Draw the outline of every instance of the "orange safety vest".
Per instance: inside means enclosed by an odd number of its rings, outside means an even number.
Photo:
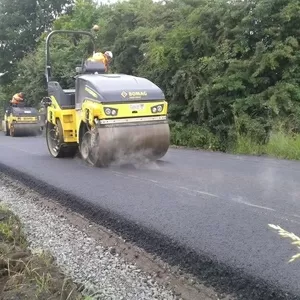
[[[17,94],[15,94],[12,98],[11,103],[14,104],[18,104],[24,100],[19,94],[18,92]]]
[[[108,59],[107,58],[103,53],[99,52],[96,53],[91,57],[87,59],[89,61],[100,62],[104,63],[105,67],[105,71],[107,72],[108,63]]]

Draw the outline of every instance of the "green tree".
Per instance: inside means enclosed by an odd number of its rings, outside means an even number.
[[[19,8],[16,1],[3,0],[0,4],[0,55],[0,70],[10,68],[17,71],[20,76],[11,77],[7,76],[1,91],[2,95],[7,95],[20,88],[27,90],[33,102],[38,103],[45,89],[41,88],[44,70],[44,42],[48,29],[71,29],[90,30],[94,24],[100,25],[100,31],[96,33],[97,49],[101,51],[110,50],[114,52],[112,71],[147,77],[163,89],[169,104],[169,115],[171,119],[173,142],[194,146],[226,150],[242,136],[260,144],[267,143],[271,132],[278,130],[279,126],[289,133],[300,133],[300,44],[298,24],[300,24],[300,4],[298,0],[191,0],[171,0],[156,2],[149,0],[134,0],[124,1],[110,5],[98,5],[90,0],[77,0],[69,11],[63,12],[63,6],[72,5],[70,1],[61,2],[49,0],[40,1],[39,3],[56,5],[54,9],[38,9],[38,14],[30,14],[34,5],[32,0],[24,0]],[[54,76],[66,87],[74,84],[73,77],[75,68],[91,51],[87,40],[65,36],[53,38],[52,48]],[[52,10],[56,13],[43,19]],[[13,69],[10,65],[9,61],[13,61]],[[4,12],[8,12],[3,19]]]
[[[0,5],[0,71],[9,71],[10,73],[6,78],[10,81],[16,74],[15,63],[24,57],[28,53],[33,51],[37,45],[39,38],[44,31],[50,29],[52,23],[61,13],[66,12],[71,8],[72,0],[24,0],[20,1],[16,0],[1,0]]]

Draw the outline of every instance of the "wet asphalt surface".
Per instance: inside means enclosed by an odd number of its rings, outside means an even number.
[[[0,140],[0,171],[7,172],[6,166],[24,174],[11,173],[21,179],[30,180],[32,187],[36,184],[43,191],[47,190],[49,196],[56,197],[59,191],[69,198],[69,202],[82,201],[81,205],[92,205],[94,215],[102,213],[98,220],[110,219],[107,223],[130,238],[130,230],[126,233],[125,227],[131,228],[133,240],[148,250],[155,251],[171,263],[179,263],[201,279],[217,288],[220,293],[235,292],[238,299],[300,299],[300,260],[289,264],[288,260],[299,250],[287,239],[283,239],[267,225],[270,224],[279,225],[285,229],[300,236],[300,162],[279,160],[257,157],[237,156],[219,153],[177,149],[170,149],[164,158],[156,163],[138,168],[130,166],[114,167],[103,169],[89,167],[79,159],[56,159],[50,156],[44,137],[12,138],[1,135]],[[118,225],[111,225],[119,219]]]

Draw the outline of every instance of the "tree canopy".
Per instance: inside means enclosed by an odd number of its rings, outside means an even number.
[[[169,0],[157,2],[150,0],[130,0],[108,5],[98,5],[88,0],[66,1],[50,0],[39,1],[25,0],[0,0],[0,70],[9,70],[14,74],[3,81],[0,92],[1,101],[8,102],[13,93],[23,89],[34,104],[38,104],[42,96],[46,92],[43,78],[44,70],[45,36],[52,29],[73,29],[90,31],[95,23],[101,27],[97,35],[97,46],[100,51],[111,50],[114,54],[112,71],[146,77],[162,88],[169,103],[169,116],[172,121],[172,138],[174,143],[226,150],[239,135],[246,135],[260,143],[266,142],[271,132],[280,126],[287,131],[299,133],[300,129],[300,11],[300,0]],[[76,67],[91,48],[86,39],[74,41],[71,37],[55,37],[51,49],[56,77],[66,86],[70,84]]]

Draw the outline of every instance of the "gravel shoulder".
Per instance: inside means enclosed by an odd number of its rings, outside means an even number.
[[[91,222],[80,215],[73,212],[48,198],[44,198],[34,191],[27,188],[21,183],[1,174],[0,183],[0,198],[20,219],[24,227],[29,244],[29,248],[35,251],[47,251],[54,257],[56,262],[63,272],[77,284],[84,287],[79,291],[89,299],[124,299],[128,300],[183,299],[215,300],[220,299],[235,299],[231,296],[217,294],[213,289],[206,287],[191,276],[171,267],[137,247],[128,243],[123,239],[109,230]]]

